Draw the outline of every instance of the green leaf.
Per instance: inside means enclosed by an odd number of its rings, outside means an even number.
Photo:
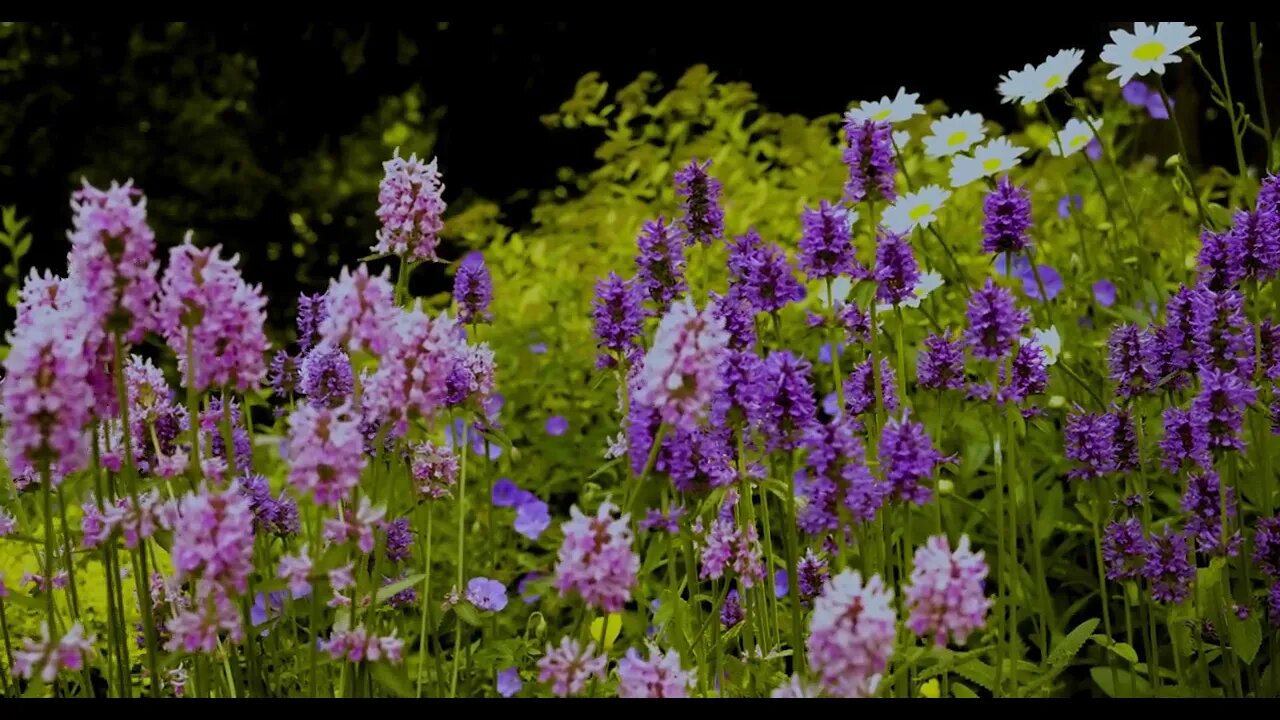
[[[375,604],[381,604],[393,596],[405,590],[422,582],[426,576],[425,573],[418,573],[407,577],[392,584],[379,589],[375,596]]]
[[[476,609],[468,603],[463,602],[456,604],[453,608],[459,619],[472,626],[479,627],[482,621]]]
[[[1127,643],[1120,642],[1114,644],[1110,649],[1117,655],[1131,663],[1136,664],[1139,660],[1135,649]]]
[[[971,681],[976,683],[985,689],[989,690],[993,690],[995,683],[995,671],[993,667],[980,661],[975,660],[961,665],[956,668],[956,672]]]
[[[1259,621],[1255,616],[1242,620],[1232,612],[1227,614],[1228,635],[1232,649],[1238,657],[1247,664],[1251,664],[1259,649],[1262,639]]]
[[[1055,644],[1048,658],[1049,664],[1056,666],[1063,666],[1069,663],[1079,652],[1099,623],[1098,618],[1092,618],[1082,623]]]
[[[1059,483],[1055,483],[1043,503],[1043,509],[1037,527],[1037,533],[1042,541],[1047,540],[1052,534],[1058,522],[1063,502],[1063,486]]]
[[[951,693],[953,697],[965,699],[977,699],[979,696],[969,687],[961,683],[956,682],[951,684]]]
[[[415,693],[407,677],[402,670],[397,670],[384,663],[373,663],[372,672],[374,678],[383,687],[398,697],[414,697]]]
[[[1139,696],[1150,694],[1150,686],[1146,679],[1137,674],[1125,669],[1118,669],[1114,671],[1118,684],[1118,688],[1112,685],[1112,669],[1101,666],[1096,666],[1090,669],[1090,677],[1108,697],[1127,697],[1129,688],[1133,687],[1135,694]]]

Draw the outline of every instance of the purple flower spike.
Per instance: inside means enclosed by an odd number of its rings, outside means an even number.
[[[706,245],[723,237],[724,227],[724,213],[720,206],[722,184],[706,172],[713,161],[707,160],[700,164],[696,160],[691,162],[675,175],[676,195],[684,199],[682,206],[683,214],[680,219],[688,245],[696,242]]]

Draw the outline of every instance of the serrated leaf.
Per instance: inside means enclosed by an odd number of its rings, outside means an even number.
[[[995,672],[993,667],[980,661],[975,660],[958,666],[956,672],[971,681],[976,683],[985,689],[989,690],[993,690],[995,683]]]
[[[375,596],[375,603],[380,604],[399,593],[422,582],[426,576],[425,573],[418,573],[381,588],[377,592]]]
[[[1260,647],[1262,639],[1260,625],[1256,617],[1251,617],[1241,620],[1233,613],[1227,614],[1228,635],[1232,649],[1238,657],[1247,664],[1251,664]]]
[[[413,697],[415,693],[407,677],[400,671],[384,663],[373,663],[372,668],[372,673],[375,680],[382,686],[399,697]]]
[[[1083,622],[1055,644],[1048,658],[1049,665],[1062,666],[1067,664],[1077,655],[1099,623],[1098,618],[1092,618]]]
[[[961,683],[952,683],[951,688],[951,693],[953,697],[963,699],[977,699],[979,696],[969,687]]]

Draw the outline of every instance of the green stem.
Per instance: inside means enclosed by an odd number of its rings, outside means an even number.
[[[461,432],[454,426],[455,444],[461,446],[457,503],[457,531],[456,586],[461,593],[465,582],[465,506],[468,450],[467,428],[464,420]],[[457,686],[462,656],[461,636],[463,621],[455,617],[454,656],[450,687],[452,697],[457,698]]]
[[[843,376],[840,363],[841,350],[843,343],[840,337],[841,333],[837,329],[836,311],[834,303],[832,278],[828,277],[826,281],[826,291],[828,311],[828,324],[827,333],[832,363],[833,378],[836,388],[838,403],[838,415],[842,415],[846,412],[843,387]]]
[[[1241,143],[1241,135],[1237,121],[1236,110],[1231,91],[1225,58],[1225,53],[1222,30],[1223,22],[1216,22],[1215,27],[1220,68],[1222,75],[1226,109],[1231,128],[1240,179],[1244,180],[1249,177]]]
[[[786,517],[787,531],[786,535],[789,597],[788,602],[791,611],[792,629],[791,641],[796,667],[801,674],[806,668],[804,639],[799,598],[798,547],[797,518],[795,498],[796,492],[794,467],[795,459],[793,451],[787,453],[787,510]]]
[[[1094,484],[1094,490],[1092,524],[1095,553],[1095,559],[1097,570],[1099,599],[1102,610],[1104,630],[1108,638],[1113,638],[1110,608],[1110,600],[1107,588],[1107,581],[1105,571],[1105,562],[1102,550],[1103,540],[1100,528],[1103,505],[1101,488]],[[1111,683],[1113,688],[1119,689],[1118,673],[1113,654],[1109,650],[1106,654],[1111,677]],[[1133,645],[1131,636],[1128,644]]]
[[[429,609],[431,605],[431,567],[432,563],[431,549],[433,537],[433,526],[434,506],[429,503],[424,505],[426,517],[426,529],[422,549],[422,555],[425,568],[425,573],[423,583],[423,594],[421,600],[421,613],[419,643],[419,662],[416,692],[416,697],[421,698],[426,666],[425,658],[428,641],[427,634]]]
[[[1182,163],[1182,169],[1188,180],[1189,190],[1196,205],[1200,224],[1203,227],[1211,227],[1197,189],[1194,169],[1191,167],[1180,125],[1177,121],[1172,105],[1165,90],[1161,75],[1157,74],[1155,78],[1157,88],[1169,118],[1175,129],[1176,136],[1179,146]]]
[[[1274,139],[1272,135],[1261,67],[1262,47],[1258,40],[1257,23],[1252,21],[1249,24],[1255,85],[1267,146],[1267,168],[1269,172],[1274,166],[1273,150]]]

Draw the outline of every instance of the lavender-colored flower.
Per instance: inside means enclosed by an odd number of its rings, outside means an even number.
[[[1048,387],[1047,361],[1046,352],[1035,339],[1024,339],[1020,344],[1012,360],[1007,379],[1004,367],[1000,367],[1000,377],[1006,384],[998,393],[999,402],[1021,403],[1029,397],[1042,393]]]
[[[1070,214],[1073,206],[1076,210],[1081,210],[1083,206],[1083,198],[1077,194],[1069,194],[1061,197],[1059,201],[1057,210],[1059,217],[1066,219]]]
[[[809,280],[829,279],[841,276],[858,278],[866,276],[866,270],[857,261],[852,240],[852,218],[850,211],[840,205],[834,205],[823,199],[817,210],[806,208],[802,214],[803,234],[799,243],[800,255],[798,264]]]
[[[162,279],[157,315],[158,328],[178,358],[179,371],[184,378],[191,377],[196,390],[218,387],[231,387],[242,392],[257,387],[266,375],[265,354],[270,346],[265,334],[266,300],[260,287],[246,284],[235,266],[239,256],[224,261],[220,256],[220,246],[197,250],[188,234],[185,243],[171,248],[169,263]],[[188,359],[188,346],[195,357]],[[188,370],[188,362],[194,362],[194,369]]]
[[[630,597],[639,567],[639,558],[632,548],[632,536],[629,524],[629,514],[624,514],[619,518],[612,517],[616,508],[612,503],[603,502],[594,517],[585,515],[575,506],[571,508],[571,519],[562,525],[564,539],[559,550],[556,568],[555,586],[562,595],[574,591],[582,597],[587,606],[606,612],[619,612]]]
[[[517,507],[516,517],[513,526],[517,533],[535,542],[550,525],[551,521],[548,504],[530,493]]]
[[[318,649],[327,654],[334,660],[345,660],[350,663],[386,661],[394,665],[402,663],[404,642],[393,635],[382,637],[370,634],[362,625],[353,630],[337,631],[327,640],[321,638],[318,642]]]
[[[895,167],[893,162],[892,135],[892,126],[886,122],[863,121],[847,117],[844,129],[847,145],[843,152],[843,160],[848,168],[848,178],[844,186],[844,199],[848,202],[857,203],[872,197],[891,203],[896,199]]]
[[[1166,526],[1164,533],[1153,533],[1149,545],[1148,559],[1143,574],[1152,583],[1152,594],[1155,600],[1162,603],[1180,603],[1186,598],[1190,590],[1190,585],[1195,576],[1195,568],[1188,562],[1186,538],[1180,533],[1176,533]]]
[[[1223,533],[1222,505],[1225,504],[1227,522],[1236,515],[1236,497],[1233,489],[1222,485],[1217,473],[1211,470],[1188,474],[1186,489],[1181,499],[1181,507],[1188,515],[1185,530],[1187,537],[1195,539],[1197,551],[1207,555],[1223,555],[1222,539]],[[1233,556],[1238,554],[1241,537],[1238,530],[1227,538],[1226,555]]]
[[[497,677],[495,690],[506,699],[520,692],[523,687],[523,683],[520,676],[518,668],[514,667],[510,667],[500,672]]]
[[[1253,386],[1245,383],[1237,374],[1207,368],[1201,371],[1201,392],[1191,401],[1191,422],[1207,433],[1209,448],[1244,450],[1244,440],[1240,437],[1244,416],[1244,408],[1256,401],[1257,395]]]
[[[1031,224],[1031,212],[1030,193],[1024,188],[1011,183],[1007,175],[1000,179],[995,189],[987,194],[984,200],[984,215],[982,252],[993,254],[1017,254],[1026,252],[1031,246],[1029,231]]]
[[[920,277],[919,268],[907,236],[884,231],[879,237],[876,250],[874,276],[877,285],[876,298],[878,302],[889,304],[898,304],[915,296],[915,289]]]
[[[435,157],[428,163],[424,163],[413,154],[407,160],[400,157],[398,147],[391,159],[383,163],[384,177],[379,186],[377,217],[383,225],[377,234],[377,243],[372,247],[375,253],[398,254],[404,261],[438,260],[436,251],[444,224],[442,218],[447,206],[442,197],[444,187]]]
[[[1181,287],[1170,296],[1165,309],[1166,323],[1153,329],[1156,339],[1156,350],[1159,361],[1159,375],[1164,381],[1164,387],[1173,390],[1181,389],[1190,384],[1189,372],[1192,368],[1196,352],[1193,316],[1193,302],[1198,292],[1185,287]]]
[[[963,348],[959,342],[951,339],[949,331],[943,335],[931,334],[924,340],[924,347],[918,356],[917,369],[917,383],[920,388],[939,390],[951,390],[963,387],[965,380],[964,355]]]
[[[203,442],[207,444],[207,449],[202,452],[202,457],[210,457],[222,459],[241,473],[247,473],[251,470],[252,460],[252,444],[247,430],[242,421],[240,406],[234,401],[230,402],[229,412],[224,414],[221,397],[214,397],[209,400],[207,410],[200,413],[199,419]],[[231,427],[234,458],[228,461],[223,436],[223,428],[228,421]]]
[[[304,294],[299,295],[297,306],[296,326],[297,330],[297,342],[302,353],[309,351],[314,345],[320,341],[320,327],[327,315],[327,301],[323,292],[310,295]]]
[[[1199,254],[1200,272],[1200,282],[1211,291],[1220,292],[1234,287],[1246,274],[1243,266],[1244,252],[1240,236],[1229,231],[1219,233],[1206,229],[1201,232],[1201,249]]]
[[[878,448],[883,480],[891,487],[890,495],[896,499],[921,505],[927,503],[932,496],[931,491],[919,483],[932,475],[937,465],[948,459],[935,449],[923,424],[910,421],[908,412],[904,412],[902,419],[890,418],[882,430]]]
[[[382,356],[397,337],[396,323],[399,313],[395,305],[394,289],[389,279],[389,268],[385,268],[380,275],[371,275],[366,265],[362,264],[353,272],[347,268],[342,269],[338,278],[330,281],[318,330],[318,337],[350,351],[360,349]]]
[[[876,404],[875,385],[872,369],[872,357],[868,356],[862,363],[855,365],[850,375],[844,382],[845,408],[852,418],[873,410]],[[879,365],[879,378],[884,408],[887,413],[895,412],[899,406],[896,374],[887,358],[881,358]]]
[[[668,435],[659,454],[657,468],[670,476],[676,489],[681,492],[698,492],[729,485],[737,479],[729,429],[723,428],[697,428],[691,431],[675,429]]]
[[[236,480],[238,489],[249,501],[256,529],[283,537],[297,534],[301,526],[296,502],[282,491],[278,498],[273,498],[266,478],[261,475],[252,474],[242,476]]]
[[[1091,160],[1096,161],[1100,160],[1103,154],[1103,148],[1101,143],[1096,136],[1085,146],[1085,153]]]
[[[762,400],[761,393],[763,389],[761,383],[764,362],[753,350],[730,350],[725,355],[720,367],[722,387],[713,400],[712,423],[717,426],[724,427],[740,424],[744,420],[757,417]]]
[[[280,350],[272,357],[267,374],[267,382],[277,397],[288,398],[293,393],[297,386],[299,378],[299,358],[294,357],[284,350]]]
[[[646,296],[654,302],[660,310],[666,310],[675,299],[688,290],[684,274],[685,266],[684,245],[674,227],[668,224],[663,216],[645,223],[637,240],[638,254],[636,260],[637,269],[635,280]]]
[[[644,289],[635,280],[624,280],[611,271],[606,278],[597,281],[592,306],[592,315],[598,346],[604,351],[597,360],[597,368],[612,367],[617,361],[610,353],[620,357],[625,357],[638,349],[637,339],[642,333],[645,314],[643,309]]]
[[[750,588],[765,576],[760,545],[754,524],[741,527],[734,521],[733,508],[738,500],[737,492],[730,491],[718,516],[706,533],[702,541],[700,579],[720,579],[730,568],[734,571],[744,587]]]
[[[288,446],[289,480],[299,492],[310,492],[319,505],[333,505],[347,498],[357,483],[365,465],[358,419],[352,414],[349,405],[345,403],[337,408],[320,407],[307,404],[298,406],[288,418],[290,433]]]
[[[751,227],[744,235],[736,236],[726,242],[728,251],[727,266],[729,273],[730,287],[746,283],[752,267],[755,263],[763,245],[763,240],[755,228]]]
[[[1170,472],[1177,472],[1187,463],[1204,468],[1210,467],[1211,461],[1207,428],[1194,422],[1190,411],[1171,406],[1164,411],[1163,416],[1164,434],[1159,443],[1163,457],[1162,466]]]
[[[1116,456],[1114,442],[1116,418],[1108,413],[1097,414],[1087,413],[1078,408],[1068,415],[1064,432],[1067,458],[1079,464],[1069,472],[1069,478],[1086,479],[1096,478],[1115,470]]]
[[[501,582],[483,577],[476,577],[468,581],[465,599],[479,610],[498,612],[506,607],[508,600],[505,587]]]
[[[1280,624],[1280,581],[1277,581],[1272,584],[1268,593],[1268,603],[1269,617],[1273,625]]]
[[[565,697],[582,692],[591,678],[603,676],[607,662],[606,656],[596,654],[596,647],[594,643],[589,643],[584,650],[577,640],[565,636],[558,647],[548,643],[546,652],[537,664],[539,671],[539,682],[546,683],[551,681],[553,694],[560,697]]]
[[[545,432],[552,437],[558,437],[564,434],[569,428],[568,420],[561,416],[556,415],[547,418],[545,425]]]
[[[673,535],[680,533],[680,520],[687,511],[683,506],[672,506],[665,515],[661,510],[654,508],[649,509],[645,518],[639,524],[640,530],[660,530]]]
[[[968,325],[964,334],[964,340],[976,357],[997,362],[1014,349],[1014,343],[1030,319],[1030,313],[1017,307],[1013,296],[1009,291],[997,286],[989,277],[983,288],[974,291],[968,302],[966,314]]]
[[[438,499],[449,495],[451,488],[456,484],[459,471],[459,464],[456,455],[448,448],[427,441],[410,445],[410,472],[417,493],[434,499]]]
[[[402,517],[382,525],[385,536],[384,541],[384,551],[386,559],[393,563],[410,559],[414,540],[414,533],[410,527],[409,517]]]
[[[865,521],[872,519],[881,506],[889,485],[877,482],[865,464],[865,446],[856,434],[857,422],[847,417],[835,417],[825,425],[813,424],[803,437],[811,477],[798,487],[807,501],[797,520],[799,527],[805,532],[812,535],[838,530],[839,525],[839,505],[842,501],[856,521]]]
[[[1155,390],[1159,381],[1159,360],[1156,341],[1150,332],[1139,328],[1133,324],[1121,324],[1112,329],[1108,342],[1108,355],[1109,377],[1117,383],[1116,394],[1123,398],[1135,397]]]
[[[1043,283],[1045,297],[1049,300],[1053,300],[1061,293],[1065,286],[1062,278],[1056,269],[1049,265],[1039,264],[1035,271],[1030,270],[1030,265],[1027,266],[1027,271],[1021,276],[1024,291],[1031,300],[1042,300],[1040,287]],[[1035,277],[1035,272],[1039,272],[1039,281]]]
[[[1275,324],[1269,319],[1264,319],[1260,321],[1258,329],[1260,342],[1258,349],[1258,372],[1267,379],[1273,381],[1280,379],[1280,325]]]
[[[85,339],[90,327],[83,315],[46,307],[32,309],[32,324],[17,328],[10,337],[10,351],[3,363],[5,380],[0,385],[0,410],[5,432],[5,459],[14,477],[29,470],[38,473],[49,468],[54,483],[61,482],[61,477],[86,467],[89,457],[89,447],[84,430],[93,418],[94,393],[89,379],[91,371],[84,354]]]
[[[1192,296],[1190,324],[1196,361],[1201,368],[1211,366],[1223,371],[1237,373],[1244,381],[1252,377],[1254,362],[1254,338],[1252,325],[1244,315],[1244,296],[1234,289],[1215,292],[1201,286]]]
[[[929,537],[926,544],[916,550],[910,582],[904,593],[910,615],[907,626],[919,636],[932,635],[937,647],[945,647],[949,637],[962,646],[971,632],[985,627],[987,613],[991,603],[983,591],[988,568],[982,551],[975,553],[970,550],[968,535],[963,535],[953,553],[945,534]]]
[[[743,296],[757,312],[768,313],[776,312],[791,303],[803,300],[806,294],[804,288],[795,277],[785,251],[776,244],[765,244],[755,235],[755,249],[745,260],[746,267],[741,284]],[[748,236],[753,236],[755,232],[754,228],[748,231]]]
[[[788,450],[797,447],[806,430],[816,421],[816,408],[813,388],[810,378],[811,363],[785,349],[770,353],[763,366],[760,381],[760,412],[755,425],[765,434],[769,448]]]
[[[376,417],[391,422],[407,418],[431,418],[447,404],[457,404],[469,398],[482,398],[493,390],[493,357],[487,345],[473,346],[467,344],[461,329],[453,319],[444,314],[430,319],[416,303],[412,310],[396,312],[392,326],[394,336],[384,348],[385,354],[376,371],[364,383],[363,407]]]
[[[0,538],[11,535],[16,531],[17,523],[15,517],[4,509],[0,507]]]
[[[676,196],[683,198],[680,222],[683,227],[687,245],[696,242],[706,245],[723,237],[724,227],[724,214],[720,204],[722,184],[706,172],[713,162],[709,159],[701,163],[694,160],[674,175]]]
[[[674,649],[662,654],[651,648],[649,659],[645,661],[635,648],[629,648],[626,654],[618,663],[619,687],[619,698],[687,698],[692,682],[691,676],[681,668],[679,655]]]
[[[895,647],[896,633],[896,615],[892,603],[893,591],[886,588],[878,575],[871,577],[865,584],[857,571],[845,570],[830,581],[815,600],[806,646],[810,660],[826,691],[839,697],[865,697],[873,695]]]
[[[1117,290],[1114,284],[1106,278],[1093,283],[1092,289],[1095,300],[1101,307],[1107,308],[1113,306],[1116,301]]]
[[[72,197],[73,229],[69,234],[71,248],[68,258],[68,275],[82,287],[87,310],[94,319],[94,323],[110,333],[119,333],[128,342],[139,342],[153,322],[154,300],[158,289],[154,234],[147,222],[146,198],[130,181],[122,186],[115,182],[104,192],[85,181]]]
[[[508,478],[501,478],[492,486],[491,495],[492,504],[496,507],[516,507],[526,491],[525,491]]]
[[[741,285],[732,285],[727,294],[722,296],[714,292],[709,293],[710,297],[709,305],[714,315],[721,320],[730,336],[729,345],[733,350],[749,350],[755,347],[757,340],[755,322],[756,311],[745,296]]]
[[[1121,522],[1108,523],[1104,535],[1102,552],[1106,569],[1106,577],[1112,581],[1132,579],[1142,575],[1147,565],[1151,548],[1145,537],[1141,523],[1135,518],[1129,518]]]
[[[775,699],[782,698],[815,698],[822,697],[822,692],[821,688],[808,684],[798,675],[792,675],[788,682],[773,690],[770,697]]]
[[[1254,542],[1253,561],[1264,574],[1273,579],[1280,578],[1280,517],[1268,517],[1258,519]]]
[[[321,342],[301,358],[299,365],[299,376],[298,391],[313,404],[336,407],[350,399],[354,389],[354,375],[350,361],[342,350],[327,342]]]
[[[489,309],[493,294],[490,273],[482,254],[477,251],[473,251],[465,256],[459,266],[455,275],[453,291],[453,299],[457,309],[457,316],[459,323],[466,324],[487,323],[491,321],[493,316]]]
[[[1140,467],[1140,457],[1135,424],[1131,412],[1127,409],[1114,407],[1109,415],[1112,419],[1111,426],[1113,430],[1112,443],[1114,462],[1113,471],[1123,473],[1137,471]]]
[[[729,629],[741,623],[745,616],[745,612],[742,608],[738,592],[736,588],[731,588],[726,596],[720,612],[720,620],[721,624],[724,629]]]
[[[722,379],[719,370],[727,350],[728,335],[719,319],[708,309],[698,311],[690,300],[674,304],[660,322],[653,345],[646,355],[634,391],[634,401],[657,410],[663,422],[680,429],[693,429],[705,418],[714,395],[721,387]]]
[[[816,554],[810,547],[797,563],[798,577],[798,589],[802,600],[810,600],[820,593],[830,577],[830,570],[826,559]]]
[[[1271,280],[1280,269],[1280,211],[1260,205],[1254,212],[1242,210],[1235,212],[1230,233],[1235,239],[1233,245],[1241,251],[1242,255],[1239,259],[1240,267],[1244,278],[1265,282]]]
[[[46,684],[53,683],[61,671],[79,672],[85,665],[85,658],[93,654],[94,635],[87,635],[82,624],[78,622],[74,623],[63,637],[56,640],[51,637],[47,622],[42,622],[40,639],[24,639],[23,645],[12,652],[12,671],[15,676],[30,680],[38,676]]]

